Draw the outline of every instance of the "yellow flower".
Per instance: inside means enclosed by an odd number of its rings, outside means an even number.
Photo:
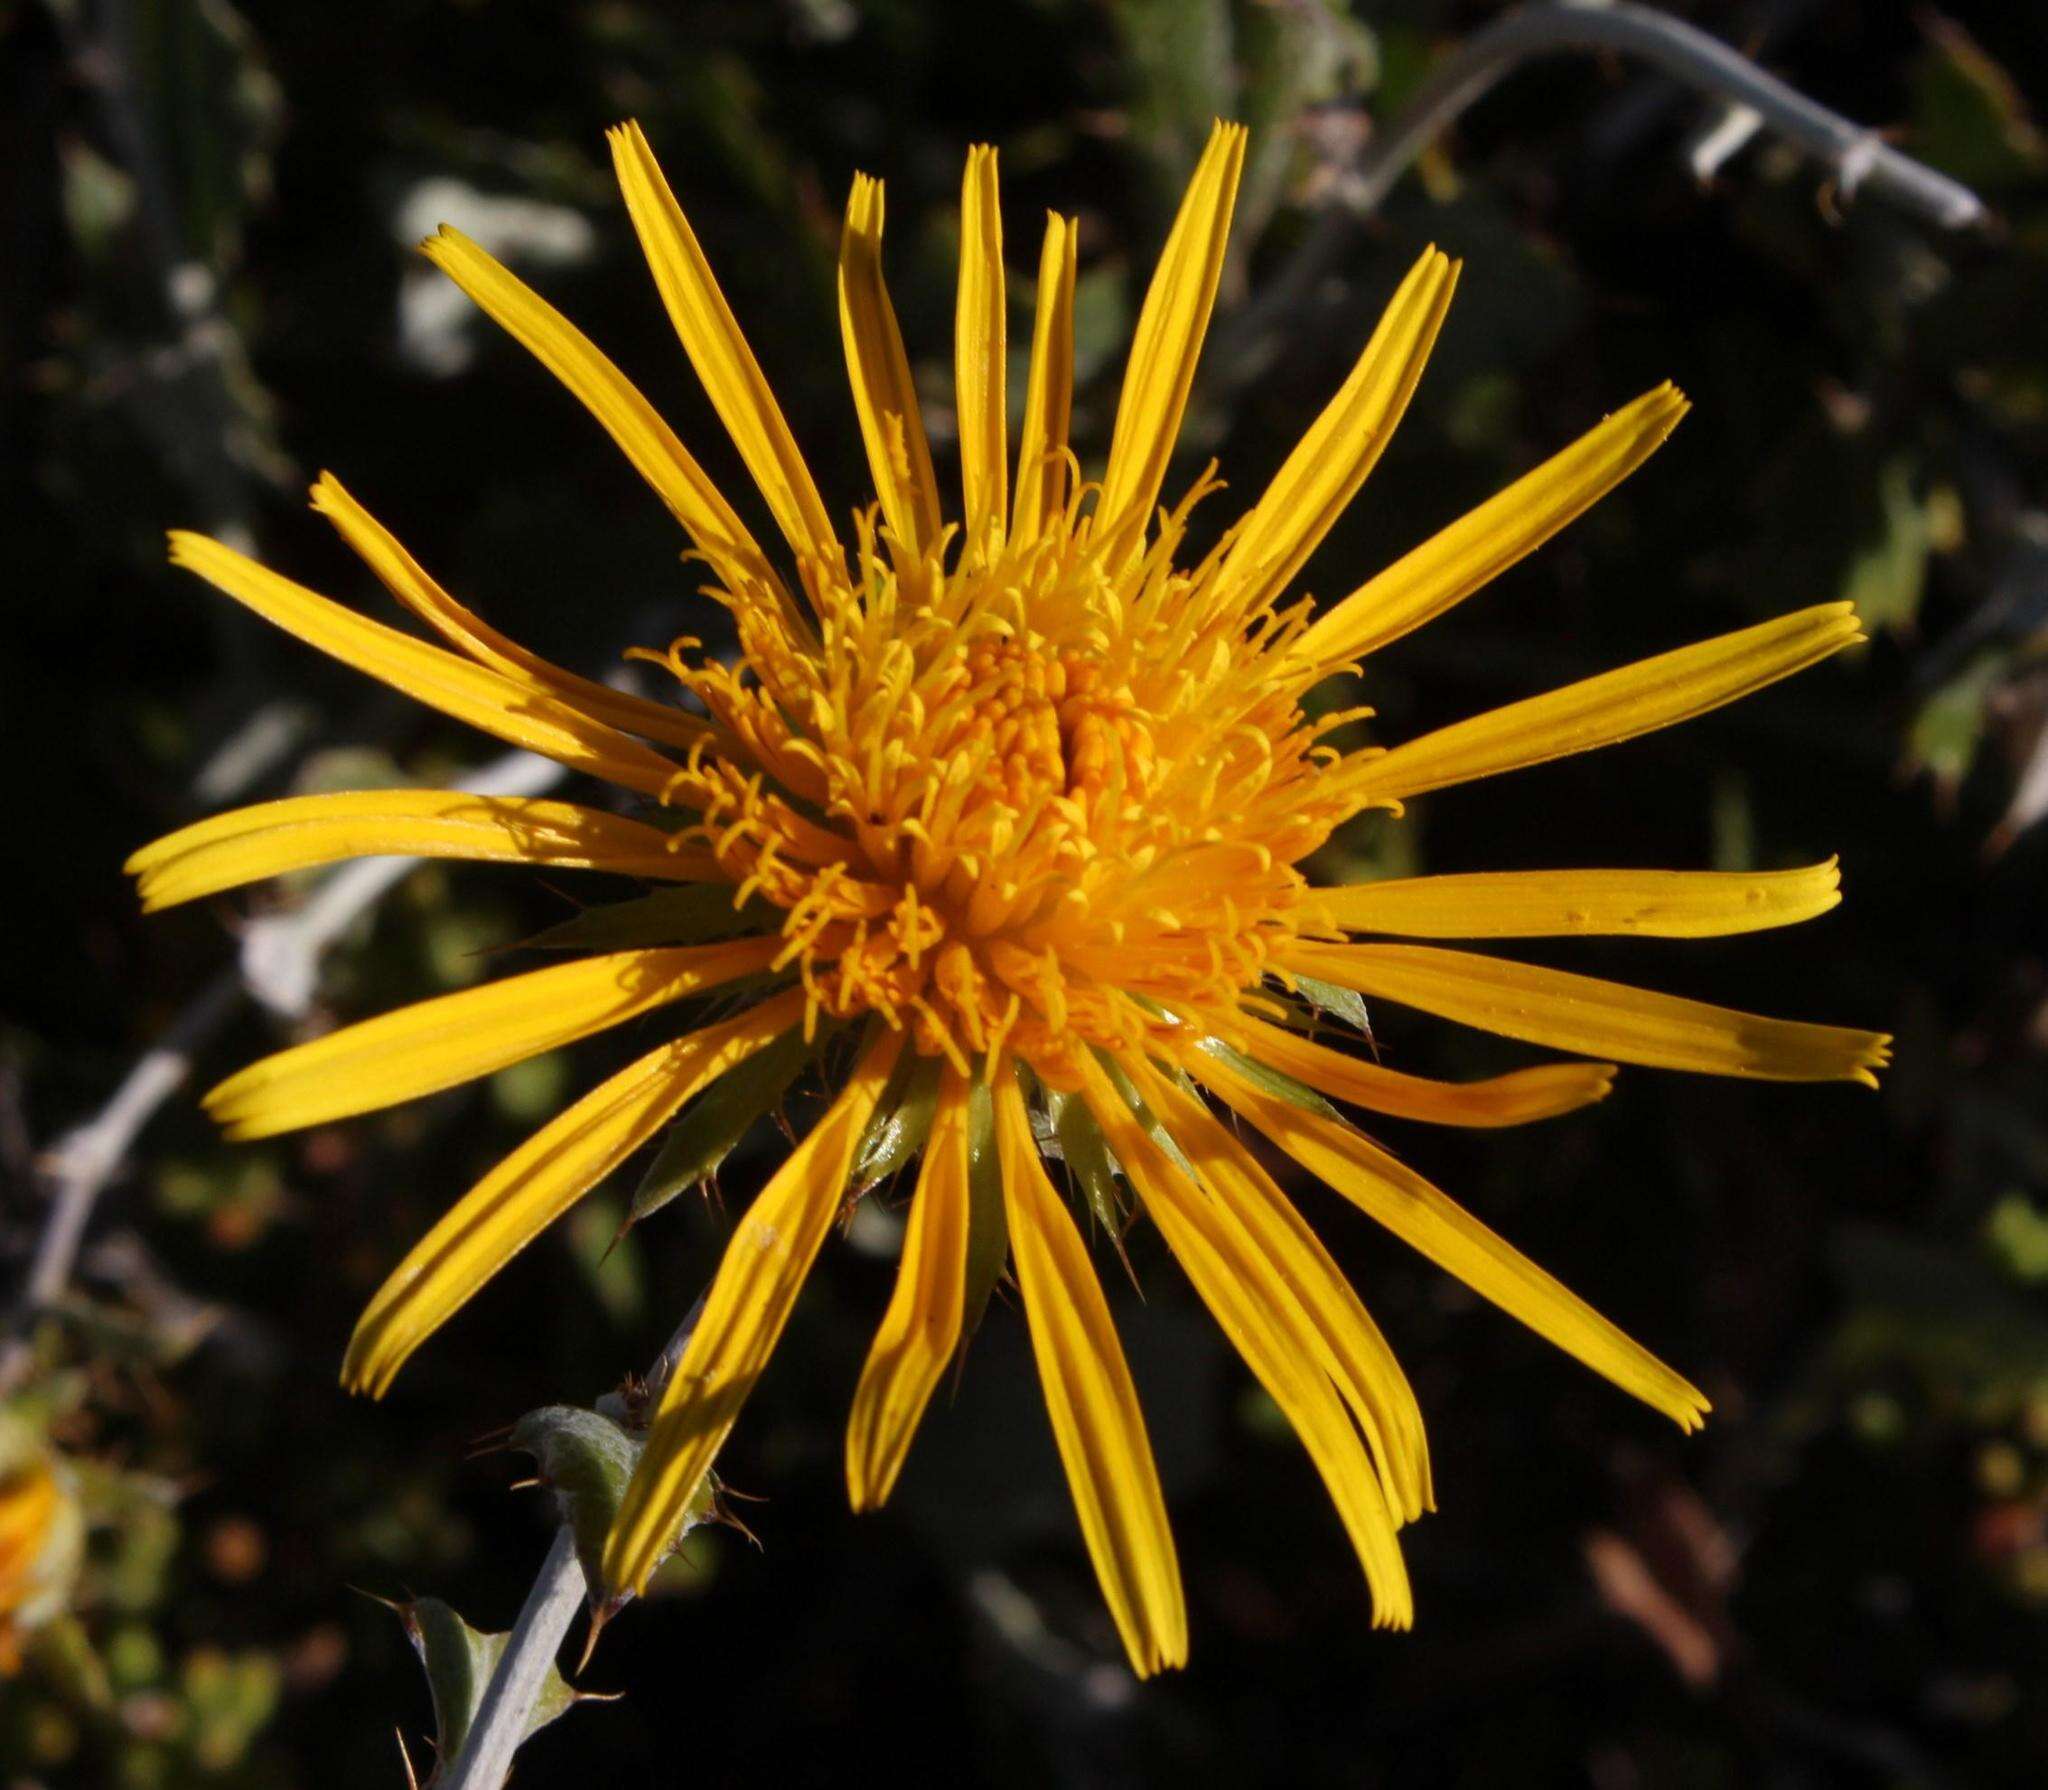
[[[1321,680],[1450,608],[1566,524],[1650,456],[1686,407],[1661,386],[1320,614],[1291,594],[1297,574],[1372,468],[1413,392],[1459,271],[1433,249],[1408,274],[1348,379],[1249,512],[1200,560],[1181,554],[1187,515],[1215,478],[1158,507],[1222,263],[1245,132],[1215,128],[1142,307],[1102,480],[1085,484],[1070,448],[1075,226],[1047,220],[1017,454],[1008,440],[1006,276],[993,150],[968,158],[955,341],[962,498],[950,523],[881,268],[882,186],[855,179],[839,257],[840,328],[877,499],[843,538],[640,130],[611,137],[626,204],[680,339],[789,549],[780,568],[641,395],[562,317],[465,237],[444,228],[424,252],[581,399],[677,517],[739,637],[730,663],[683,636],[659,654],[690,708],[630,697],[557,668],[498,634],[434,582],[331,476],[313,503],[447,649],[366,620],[209,539],[175,535],[174,559],[310,643],[463,720],[621,787],[649,819],[555,801],[392,790],[280,801],[202,822],[138,852],[131,865],[152,908],[359,853],[509,860],[729,890],[721,937],[678,894],[673,934],[410,1007],[282,1052],[229,1078],[207,1103],[234,1137],[261,1137],[440,1090],[688,998],[719,996],[717,1023],[684,1030],[578,1101],[459,1200],[374,1297],[347,1352],[345,1383],[372,1393],[512,1255],[726,1073],[770,1047],[824,1050],[845,1021],[854,1040],[832,1104],[736,1225],[606,1551],[613,1585],[642,1586],[769,1356],[879,1122],[894,1115],[923,1147],[898,1279],[855,1396],[845,1459],[854,1504],[880,1504],[987,1279],[1008,1253],[1084,1535],[1117,1626],[1140,1673],[1184,1660],[1186,1609],[1143,1418],[1078,1227],[1044,1160],[1146,1215],[1319,1467],[1360,1559],[1382,1624],[1412,1619],[1397,1530],[1433,1504],[1420,1412],[1388,1345],[1307,1224],[1216,1108],[1232,1113],[1452,1274],[1688,1430],[1706,1399],[1342,1117],[1330,1102],[1460,1126],[1517,1125],[1600,1100],[1614,1064],[1577,1060],[1451,1085],[1378,1066],[1332,1043],[1361,994],[1582,1056],[1761,1079],[1874,1081],[1887,1039],[1749,1015],[1417,940],[1733,933],[1809,919],[1838,901],[1835,864],[1769,874],[1545,870],[1318,887],[1301,867],[1345,820],[1418,794],[1632,737],[1745,695],[1860,638],[1847,604],[1820,605],[1392,745],[1343,748],[1303,701]]]
[[[83,1546],[83,1517],[68,1487],[69,1475],[22,1420],[0,1412],[0,1677],[11,1676],[20,1668],[24,1641],[66,1605]]]

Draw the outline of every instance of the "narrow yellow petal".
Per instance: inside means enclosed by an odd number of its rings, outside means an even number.
[[[1190,1180],[1137,1118],[1103,1070],[1090,1059],[1079,1062],[1083,1099],[1144,1201],[1146,1210],[1223,1331],[1295,1430],[1322,1478],[1364,1569],[1379,1626],[1410,1627],[1414,1599],[1398,1544],[1397,1519],[1351,1418],[1322,1367],[1317,1333],[1223,1206]]]
[[[679,767],[645,745],[588,716],[569,703],[517,683],[495,671],[367,619],[275,573],[255,561],[207,537],[176,530],[170,536],[172,561],[312,646],[434,708],[494,736],[642,794],[661,795]]]
[[[967,1081],[949,1068],[944,1072],[908,1221],[894,1294],[873,1343],[853,1400],[846,1440],[846,1468],[851,1502],[856,1511],[880,1507],[891,1492],[929,1399],[959,1340],[964,1310],[964,1275],[969,1218]]]
[[[363,508],[332,474],[323,474],[312,489],[312,506],[326,517],[397,599],[469,657],[511,681],[556,698],[604,724],[684,749],[713,736],[705,722],[673,708],[616,690],[558,667],[497,631],[456,600],[425,572],[393,535]]]
[[[1246,134],[1242,126],[1217,122],[1183,201],[1140,313],[1115,422],[1106,472],[1096,514],[1098,538],[1129,529],[1133,548],[1147,527],[1173,452],[1221,274],[1228,231],[1243,162]]]
[[[1321,669],[1358,658],[1414,630],[1459,603],[1549,539],[1640,467],[1670,434],[1690,406],[1678,389],[1667,382],[1611,415],[1575,443],[1408,554],[1320,616],[1294,649],[1298,658]]]
[[[1329,1097],[1384,1114],[1436,1124],[1474,1128],[1497,1128],[1544,1120],[1602,1100],[1610,1093],[1616,1067],[1603,1063],[1564,1063],[1544,1065],[1481,1080],[1458,1083],[1441,1082],[1398,1072],[1314,1042],[1284,1028],[1239,1015],[1249,1056]]]
[[[1134,1669],[1141,1678],[1186,1663],[1188,1622],[1176,1554],[1139,1403],[1097,1278],[1069,1213],[1046,1177],[1020,1089],[1007,1073],[995,1085],[997,1138],[1011,1247],[1045,1400],[1089,1553],[1103,1592]]]
[[[1239,529],[1221,574],[1242,610],[1253,613],[1284,591],[1357,493],[1393,434],[1418,382],[1450,304],[1459,266],[1432,246],[1406,276],[1344,385],[1298,444]]]
[[[1062,513],[1066,499],[1068,439],[1073,388],[1074,297],[1076,276],[1076,227],[1073,221],[1049,212],[1040,261],[1033,340],[1020,447],[1012,536],[1022,543],[1036,538],[1049,519]]]
[[[658,287],[689,358],[791,548],[800,555],[837,562],[842,553],[828,513],[772,393],[638,124],[629,122],[608,132],[622,193]]]
[[[863,439],[885,521],[909,554],[919,558],[937,544],[941,523],[937,484],[909,364],[880,264],[885,202],[882,182],[856,173],[848,202],[837,271],[842,338]]]
[[[664,1391],[652,1430],[605,1546],[601,1568],[608,1591],[641,1590],[673,1539],[703,1478],[773,1350],[817,1252],[838,1215],[855,1149],[901,1049],[901,1034],[882,1030],[865,1052],[842,1092],[815,1129],[793,1150],[739,1223],[724,1253],[693,1334]]]
[[[1267,1093],[1205,1053],[1188,1065],[1198,1078],[1281,1149],[1423,1255],[1575,1358],[1690,1431],[1700,1427],[1709,1402],[1697,1390],[1433,1186],[1348,1126]]]
[[[1322,1244],[1278,1186],[1200,1100],[1147,1066],[1137,1063],[1129,1072],[1138,1090],[1216,1199],[1248,1236],[1318,1333],[1320,1361],[1357,1420],[1379,1469],[1387,1501],[1401,1521],[1412,1521],[1434,1506],[1423,1418],[1410,1386],[1386,1340]]]
[[[381,1398],[411,1354],[544,1229],[656,1134],[683,1103],[802,1020],[803,991],[790,989],[733,1019],[664,1044],[584,1096],[496,1166],[424,1236],[369,1302],[354,1331],[341,1374],[345,1388]]]
[[[1485,713],[1360,761],[1349,776],[1349,787],[1361,804],[1388,802],[1612,744],[1695,717],[1798,672],[1863,638],[1853,607],[1846,602],[1823,604],[1668,653]]]
[[[1604,935],[1700,938],[1749,932],[1799,923],[1825,913],[1840,903],[1838,861],[1832,858],[1818,865],[1788,871],[1743,873],[1607,870],[1460,874],[1388,880],[1319,892],[1334,923],[1348,929],[1413,937],[1463,939]]]
[[[446,224],[420,250],[480,308],[541,362],[591,413],[729,583],[739,586],[750,580],[778,593],[782,586],[770,562],[715,485],[641,393],[575,326],[469,238]]]
[[[1849,1080],[1876,1087],[1875,1072],[1889,1061],[1889,1038],[1882,1034],[1766,1018],[1556,970],[1430,946],[1296,943],[1280,954],[1282,967],[1525,1042],[1657,1067],[1756,1079],[1799,1081]]]
[[[461,1084],[596,1033],[666,1004],[766,969],[783,946],[780,936],[739,938],[700,946],[632,950],[591,957],[417,1003],[261,1059],[220,1083],[203,1102],[231,1138],[243,1141],[365,1112]]]
[[[145,911],[154,911],[273,876],[357,857],[388,855],[537,864],[670,881],[716,880],[719,873],[709,853],[699,849],[674,850],[671,836],[641,822],[566,802],[429,789],[353,792],[282,799],[213,816],[154,841],[131,855],[124,868],[137,879]]]
[[[993,557],[999,548],[1008,506],[1006,367],[1006,299],[996,149],[979,144],[970,149],[962,189],[961,243],[956,306],[955,384],[962,463],[966,554],[969,564]]]

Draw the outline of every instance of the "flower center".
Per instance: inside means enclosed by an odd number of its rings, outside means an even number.
[[[807,639],[764,606],[734,603],[742,656],[732,666],[667,654],[671,669],[707,707],[723,738],[697,752],[670,799],[701,814],[692,830],[740,891],[785,909],[786,956],[819,1009],[844,1017],[868,1011],[909,1026],[918,1049],[955,1058],[1014,1047],[1046,1071],[1083,1044],[1123,1050],[1192,1009],[1221,1024],[1262,977],[1271,943],[1296,931],[1307,886],[1293,866],[1332,824],[1315,788],[1315,736],[1274,662],[1293,624],[1229,612],[1199,571],[1174,571],[1168,539],[1138,561],[1118,560],[1070,530],[1056,530],[994,562],[952,572],[861,555],[862,577],[809,585],[818,633]]]

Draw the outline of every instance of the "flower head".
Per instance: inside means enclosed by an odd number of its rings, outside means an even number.
[[[1459,272],[1433,249],[1408,273],[1348,379],[1259,498],[1206,554],[1185,549],[1189,512],[1218,489],[1213,469],[1159,506],[1220,270],[1245,133],[1219,124],[1193,177],[1138,321],[1104,472],[1088,483],[1069,445],[1076,232],[1055,215],[1044,234],[1020,438],[1010,452],[1005,262],[993,150],[975,149],[966,168],[955,350],[961,497],[943,493],[881,271],[883,188],[855,179],[840,252],[840,326],[875,498],[841,533],[640,131],[611,139],[625,200],[680,339],[786,543],[786,559],[766,552],[665,424],[595,347],[473,243],[445,228],[424,251],[578,395],[681,522],[737,637],[737,656],[712,657],[690,633],[651,653],[683,701],[652,702],[560,670],[499,635],[434,582],[333,478],[313,502],[445,649],[358,617],[212,541],[174,536],[175,558],[308,641],[447,712],[618,786],[636,812],[423,790],[291,799],[205,821],[139,852],[131,864],[152,907],[353,854],[396,852],[598,869],[650,881],[616,948],[352,1026],[253,1065],[208,1097],[231,1134],[258,1137],[419,1096],[674,1004],[712,996],[721,1006],[592,1091],[489,1174],[424,1239],[370,1303],[347,1354],[345,1381],[371,1393],[517,1250],[698,1097],[740,1071],[764,1109],[809,1056],[845,1064],[829,1106],[735,1227],[605,1556],[615,1587],[644,1583],[768,1358],[819,1247],[874,1167],[921,1153],[898,1281],[857,1390],[845,1460],[856,1505],[886,1498],[932,1391],[1006,1259],[1022,1299],[1056,1437],[1111,1612],[1141,1672],[1184,1659],[1186,1612],[1142,1415],[1079,1230],[1047,1157],[1109,1217],[1146,1216],[1314,1458],[1363,1564],[1379,1621],[1405,1626],[1412,1602],[1395,1534],[1433,1501],[1420,1411],[1384,1339],[1317,1239],[1219,1106],[1507,1311],[1689,1429],[1705,1398],[1347,1121],[1335,1104],[1459,1126],[1518,1125],[1601,1099],[1619,1061],[1776,1080],[1873,1080],[1883,1037],[1756,1017],[1423,941],[1622,933],[1691,938],[1789,924],[1835,905],[1834,863],[1788,872],[1523,871],[1319,886],[1306,860],[1359,812],[1679,722],[1811,664],[1859,636],[1848,605],[1824,605],[1548,693],[1394,746],[1343,744],[1365,712],[1310,715],[1314,686],[1453,606],[1565,525],[1654,452],[1686,407],[1661,386],[1335,604],[1316,610],[1295,579],[1375,463],[1416,386]],[[1344,1047],[1364,995],[1584,1057],[1452,1085],[1389,1069]]]

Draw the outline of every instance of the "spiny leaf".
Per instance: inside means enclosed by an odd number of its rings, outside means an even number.
[[[881,1097],[856,1152],[852,1186],[854,1196],[862,1195],[904,1166],[922,1149],[928,1136],[938,1096],[940,1064],[937,1058],[920,1057],[904,1052]]]
[[[1310,1005],[1338,1020],[1369,1040],[1372,1034],[1366,1004],[1357,992],[1318,979],[1298,975],[1293,978],[1296,990]]]
[[[513,1427],[508,1445],[535,1458],[538,1477],[554,1497],[559,1520],[570,1527],[587,1586],[600,1585],[603,1547],[645,1446],[645,1435],[599,1411],[555,1404],[530,1412]],[[707,1473],[671,1541],[671,1550],[696,1527],[721,1519],[720,1483],[715,1473]],[[600,1625],[618,1606],[593,1612]]]
[[[964,1283],[963,1340],[975,1334],[1007,1259],[1009,1241],[995,1131],[993,1095],[984,1081],[977,1079],[970,1088],[968,1114],[969,1154],[969,1220]]]
[[[433,1597],[394,1605],[426,1673],[435,1716],[437,1749],[442,1762],[457,1758],[475,1720],[485,1690],[510,1638],[508,1633],[487,1633],[473,1628],[449,1604]],[[533,1703],[525,1732],[528,1736],[555,1720],[581,1699],[552,1665]]]
[[[628,1225],[638,1223],[682,1192],[712,1177],[751,1127],[777,1105],[805,1064],[823,1047],[831,1027],[821,1024],[816,1038],[807,1042],[797,1026],[743,1061],[704,1091],[672,1127],[635,1193],[628,1211]]]
[[[1112,1151],[1080,1096],[1046,1088],[1043,1094],[1044,1108],[1060,1155],[1096,1219],[1115,1237],[1126,1231],[1131,1214],[1130,1202],[1118,1180],[1119,1169]]]
[[[1342,1122],[1342,1115],[1328,1099],[1302,1081],[1254,1059],[1213,1037],[1201,1040],[1200,1049],[1228,1065],[1233,1071],[1262,1089],[1299,1108]]]

